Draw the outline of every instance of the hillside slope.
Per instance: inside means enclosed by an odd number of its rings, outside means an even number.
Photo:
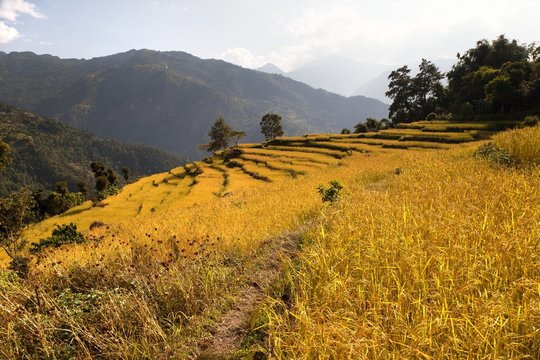
[[[32,242],[49,235],[56,225],[74,222],[88,238],[85,244],[61,245],[32,257],[28,279],[20,279],[11,271],[0,271],[0,357],[8,359],[33,358],[254,358],[297,359],[326,358],[460,358],[539,358],[540,338],[537,327],[540,316],[539,269],[540,179],[538,166],[540,162],[539,127],[496,134],[502,123],[423,122],[381,132],[348,135],[328,134],[281,138],[270,144],[242,144],[231,159],[214,158],[143,178],[96,206],[87,203],[31,227],[24,236]],[[478,154],[479,138],[491,138],[495,146],[516,160],[520,167],[503,167]],[[316,188],[338,179],[345,186],[331,205],[323,204]]]
[[[66,180],[72,189],[76,189],[75,184],[82,179],[90,183],[92,179],[89,164],[93,161],[102,161],[110,165],[119,172],[123,166],[130,168],[132,175],[137,176],[163,171],[176,166],[183,161],[180,157],[163,151],[144,146],[128,145],[111,140],[100,138],[88,132],[75,129],[56,120],[47,119],[25,111],[0,103],[0,138],[11,147],[11,162],[1,174],[0,181],[0,194],[4,195],[9,192],[17,190],[22,186],[27,185],[51,189],[56,182]]]
[[[39,56],[32,53],[0,53],[0,100],[30,109],[44,115],[56,118],[68,124],[129,143],[142,143],[194,157],[202,155],[195,149],[197,145],[207,141],[205,134],[217,116],[223,116],[235,127],[248,133],[248,139],[261,140],[258,124],[264,113],[277,112],[282,116],[286,133],[291,135],[328,130],[338,131],[370,116],[378,118],[387,116],[387,105],[379,101],[359,96],[348,98],[313,88],[285,77],[246,69],[219,60],[204,60],[183,52],[159,52],[147,50],[132,50],[125,53],[88,60],[62,59],[48,55]]]

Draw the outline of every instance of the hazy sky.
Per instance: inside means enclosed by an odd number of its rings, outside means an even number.
[[[286,71],[313,59],[329,55],[345,56],[364,62],[402,64],[416,61],[423,57],[430,59],[454,58],[456,54],[474,46],[476,41],[483,38],[492,39],[503,33],[522,42],[540,41],[540,0],[355,0],[219,0],[0,0],[0,51],[31,51],[42,54],[47,53],[63,57],[88,58],[113,54],[131,49],[182,50],[203,58],[220,58],[247,67],[258,67],[270,61]]]

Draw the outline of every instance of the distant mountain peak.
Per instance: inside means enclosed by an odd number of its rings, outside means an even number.
[[[283,75],[287,74],[285,72],[275,65],[271,63],[268,63],[263,66],[256,69],[255,70],[271,74],[276,74]]]

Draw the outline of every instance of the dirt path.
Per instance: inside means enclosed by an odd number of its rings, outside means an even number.
[[[248,278],[247,284],[240,293],[234,306],[225,312],[213,331],[211,337],[205,340],[201,347],[201,352],[196,359],[203,360],[211,360],[232,359],[237,351],[241,349],[242,343],[249,330],[249,322],[252,315],[258,308],[258,306],[264,299],[265,294],[264,290],[276,281],[284,269],[283,264],[283,259],[293,257],[297,250],[302,234],[306,231],[306,227],[293,232],[289,232],[265,241],[261,246],[257,255],[253,262],[253,270]]]

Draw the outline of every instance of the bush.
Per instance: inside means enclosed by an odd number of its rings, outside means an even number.
[[[490,142],[485,144],[481,146],[476,150],[475,155],[476,156],[486,159],[494,163],[499,165],[510,166],[514,165],[516,161],[515,160],[508,150],[497,147],[494,143]]]
[[[351,134],[351,130],[347,128],[343,128],[341,131],[341,134]]]
[[[65,244],[80,244],[86,241],[85,237],[81,233],[77,231],[77,226],[71,222],[69,225],[65,224],[57,226],[52,232],[52,236],[41,240],[37,243],[32,244],[29,250],[32,254],[37,254],[41,252],[44,248],[51,247],[57,248]]]
[[[447,120],[449,121],[454,120],[454,117],[452,113],[445,113],[447,114],[443,114],[440,116],[439,117],[440,120]]]
[[[522,123],[523,126],[528,127],[537,125],[540,121],[540,117],[538,116],[528,116],[526,117],[525,117]]]
[[[242,166],[243,165],[235,161],[230,161],[226,163],[226,166],[229,168],[233,168],[237,167],[241,168]]]
[[[30,259],[28,257],[16,255],[9,264],[7,268],[9,268],[7,269],[13,271],[21,278],[25,278],[28,276]]]
[[[354,128],[354,132],[355,134],[364,133],[368,131],[368,130],[367,126],[363,123],[357,123]]]
[[[436,120],[439,116],[435,113],[433,112],[431,113],[426,116],[426,120],[431,121]]]
[[[343,185],[340,181],[336,180],[334,180],[330,181],[328,188],[323,185],[319,185],[317,188],[323,202],[328,202],[333,203],[339,199],[339,194],[342,189],[343,189]]]

